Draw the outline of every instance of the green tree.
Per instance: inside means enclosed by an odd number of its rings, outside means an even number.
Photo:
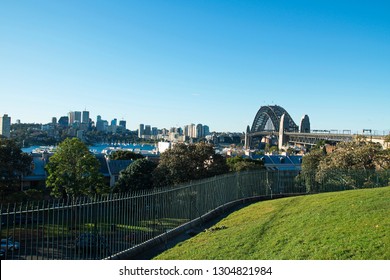
[[[153,178],[152,174],[157,165],[156,163],[152,162],[145,158],[135,160],[133,163],[132,163],[124,170],[120,174],[117,182],[115,186],[115,191],[124,192],[135,191],[140,190],[149,189],[153,188]]]
[[[330,185],[344,185],[345,187],[352,188],[362,187],[366,183],[370,181],[369,178],[379,166],[379,158],[383,151],[382,147],[380,144],[357,139],[357,141],[347,142],[342,142],[337,145],[335,150],[320,162],[316,176],[317,181],[321,181]]]
[[[56,151],[46,167],[48,174],[46,182],[47,187],[51,189],[52,193],[55,197],[70,198],[75,198],[81,196],[100,194],[108,192],[108,187],[104,184],[102,174],[99,173],[99,163],[95,156],[90,153],[86,145],[77,138],[68,138],[59,144]]]
[[[378,166],[378,169],[385,169],[389,170],[390,168],[390,149],[386,149],[382,151],[378,154],[376,158],[376,162]]]
[[[21,176],[29,173],[32,161],[31,156],[27,154],[22,152],[21,148],[16,143],[14,140],[0,138],[0,187],[1,197],[2,201],[8,195],[12,193],[20,191],[20,182]]]
[[[303,182],[305,184],[307,193],[308,192],[314,192],[318,191],[318,185],[316,181],[316,176],[319,166],[321,162],[326,156],[325,150],[321,148],[315,148],[317,149],[313,149],[307,154],[302,158],[301,171],[300,175],[297,178],[299,182]]]
[[[223,156],[216,154],[213,146],[209,144],[204,143],[190,144],[180,143],[175,145],[170,149],[161,154],[160,158],[160,162],[154,173],[156,186],[163,186],[183,183],[192,180],[196,180],[205,178],[225,173],[227,173],[229,169]]]
[[[145,157],[141,154],[126,150],[117,150],[110,155],[110,159],[113,160],[135,160],[144,158]]]
[[[362,141],[353,141],[351,142],[341,142],[337,145],[335,150],[326,157],[319,165],[319,171],[323,172],[329,169],[354,170],[372,170],[376,169],[377,163],[377,156],[381,153],[382,149],[381,145],[377,143]]]
[[[263,162],[259,160],[255,160],[238,156],[234,157],[232,157],[227,159],[226,161],[230,171],[233,172],[238,172],[248,170],[253,170],[264,169],[264,164]]]
[[[276,146],[271,146],[269,150],[270,153],[278,153],[279,152],[279,148]]]

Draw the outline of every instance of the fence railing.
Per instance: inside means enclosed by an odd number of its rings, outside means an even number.
[[[310,192],[336,191],[355,188],[344,183],[345,176],[338,175],[341,180],[337,183],[337,175],[332,176],[332,180],[325,180],[321,183],[318,178],[307,175],[303,176],[294,171],[251,171],[224,175],[170,188],[152,190],[130,194],[114,194],[106,196],[91,198],[84,198],[69,202],[60,200],[1,205],[1,230],[3,258],[10,259],[103,259],[120,253],[160,235],[170,231],[223,205],[236,200],[254,197],[271,197],[275,195],[303,194]],[[389,185],[390,173],[375,173],[377,177],[372,174],[365,179],[361,173],[354,175],[360,179],[367,182],[360,187],[377,187]]]

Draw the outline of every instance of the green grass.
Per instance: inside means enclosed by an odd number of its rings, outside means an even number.
[[[287,260],[345,260],[354,259],[365,260],[390,260],[390,187],[384,188],[357,190],[288,198],[257,203],[249,206],[228,216],[213,227],[161,254],[155,259],[183,259],[187,260],[196,259],[208,260],[212,259],[227,260],[264,259]]]

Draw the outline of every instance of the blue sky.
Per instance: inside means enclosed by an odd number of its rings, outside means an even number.
[[[277,104],[285,108],[297,124],[305,113],[309,115],[313,129],[349,129],[355,132],[367,128],[381,131],[390,129],[390,1],[264,1],[235,0],[215,1],[162,1],[72,1],[24,1],[0,0],[0,114],[8,113],[14,121],[44,123],[73,111],[89,110],[93,120],[99,114],[105,119],[126,119],[129,129],[136,129],[139,123],[168,128],[193,123],[208,124],[212,131],[244,131],[247,125],[251,125],[257,111],[261,106]]]

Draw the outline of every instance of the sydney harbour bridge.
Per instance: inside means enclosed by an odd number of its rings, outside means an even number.
[[[311,146],[323,140],[327,142],[334,143],[347,141],[351,141],[357,135],[352,135],[349,130],[343,131],[343,133],[336,133],[329,130],[311,130],[309,115],[304,115],[301,119],[299,125],[297,125],[286,110],[280,106],[276,105],[261,106],[254,119],[251,127],[248,125],[245,138],[245,147],[250,148],[254,146],[258,143],[265,137],[272,137],[277,140],[279,149],[289,144],[292,145]],[[376,142],[380,142],[384,141],[379,136]]]

